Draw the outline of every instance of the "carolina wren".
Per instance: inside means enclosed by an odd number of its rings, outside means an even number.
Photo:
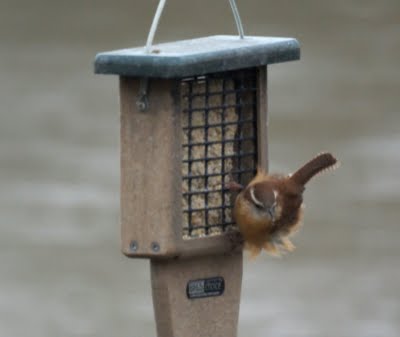
[[[251,257],[258,256],[262,249],[273,255],[279,255],[284,252],[293,251],[295,247],[289,239],[292,234],[299,228],[302,218],[303,193],[307,182],[316,175],[329,168],[335,168],[337,161],[331,153],[322,153],[311,160],[291,175],[286,176],[273,174],[269,175],[259,168],[256,175],[246,187],[234,182],[230,182],[230,191],[239,191],[234,203],[233,216],[243,237],[246,249],[250,251]]]

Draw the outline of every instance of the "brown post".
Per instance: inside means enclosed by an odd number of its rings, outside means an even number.
[[[198,257],[190,259],[166,260],[151,260],[151,273],[153,296],[158,337],[233,337],[237,336],[237,332],[242,275],[242,252],[232,254]],[[215,287],[217,293],[224,291],[222,296],[217,295],[212,297],[202,298],[189,298],[188,287],[197,287],[196,283],[189,283],[194,281],[207,282],[208,279],[216,283],[210,285]],[[204,285],[200,284],[200,292],[203,292]],[[222,279],[225,287],[221,288]]]

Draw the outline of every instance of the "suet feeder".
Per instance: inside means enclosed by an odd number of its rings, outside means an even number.
[[[292,38],[241,36],[211,36],[196,39],[164,43],[152,46],[148,51],[143,47],[99,53],[95,61],[95,72],[99,74],[119,75],[121,122],[121,206],[122,250],[126,256],[134,258],[149,258],[151,263],[151,279],[158,337],[205,337],[236,336],[239,311],[242,274],[242,249],[233,249],[232,236],[237,230],[231,213],[232,198],[226,184],[232,179],[245,185],[254,175],[258,166],[268,169],[267,65],[299,59],[299,44]]]

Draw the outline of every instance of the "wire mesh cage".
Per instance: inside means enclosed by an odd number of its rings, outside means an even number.
[[[253,68],[245,70],[225,72],[181,79],[180,84],[182,136],[183,141],[182,146],[183,151],[182,166],[182,184],[183,238],[188,239],[220,234],[233,228],[234,224],[231,213],[232,203],[232,198],[226,184],[232,179],[246,184],[256,172],[257,154],[257,69]]]

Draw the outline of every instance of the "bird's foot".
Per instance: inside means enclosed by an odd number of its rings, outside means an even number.
[[[245,241],[242,235],[239,231],[235,230],[227,233],[227,236],[230,242],[231,246],[231,250],[243,249],[244,243]]]

